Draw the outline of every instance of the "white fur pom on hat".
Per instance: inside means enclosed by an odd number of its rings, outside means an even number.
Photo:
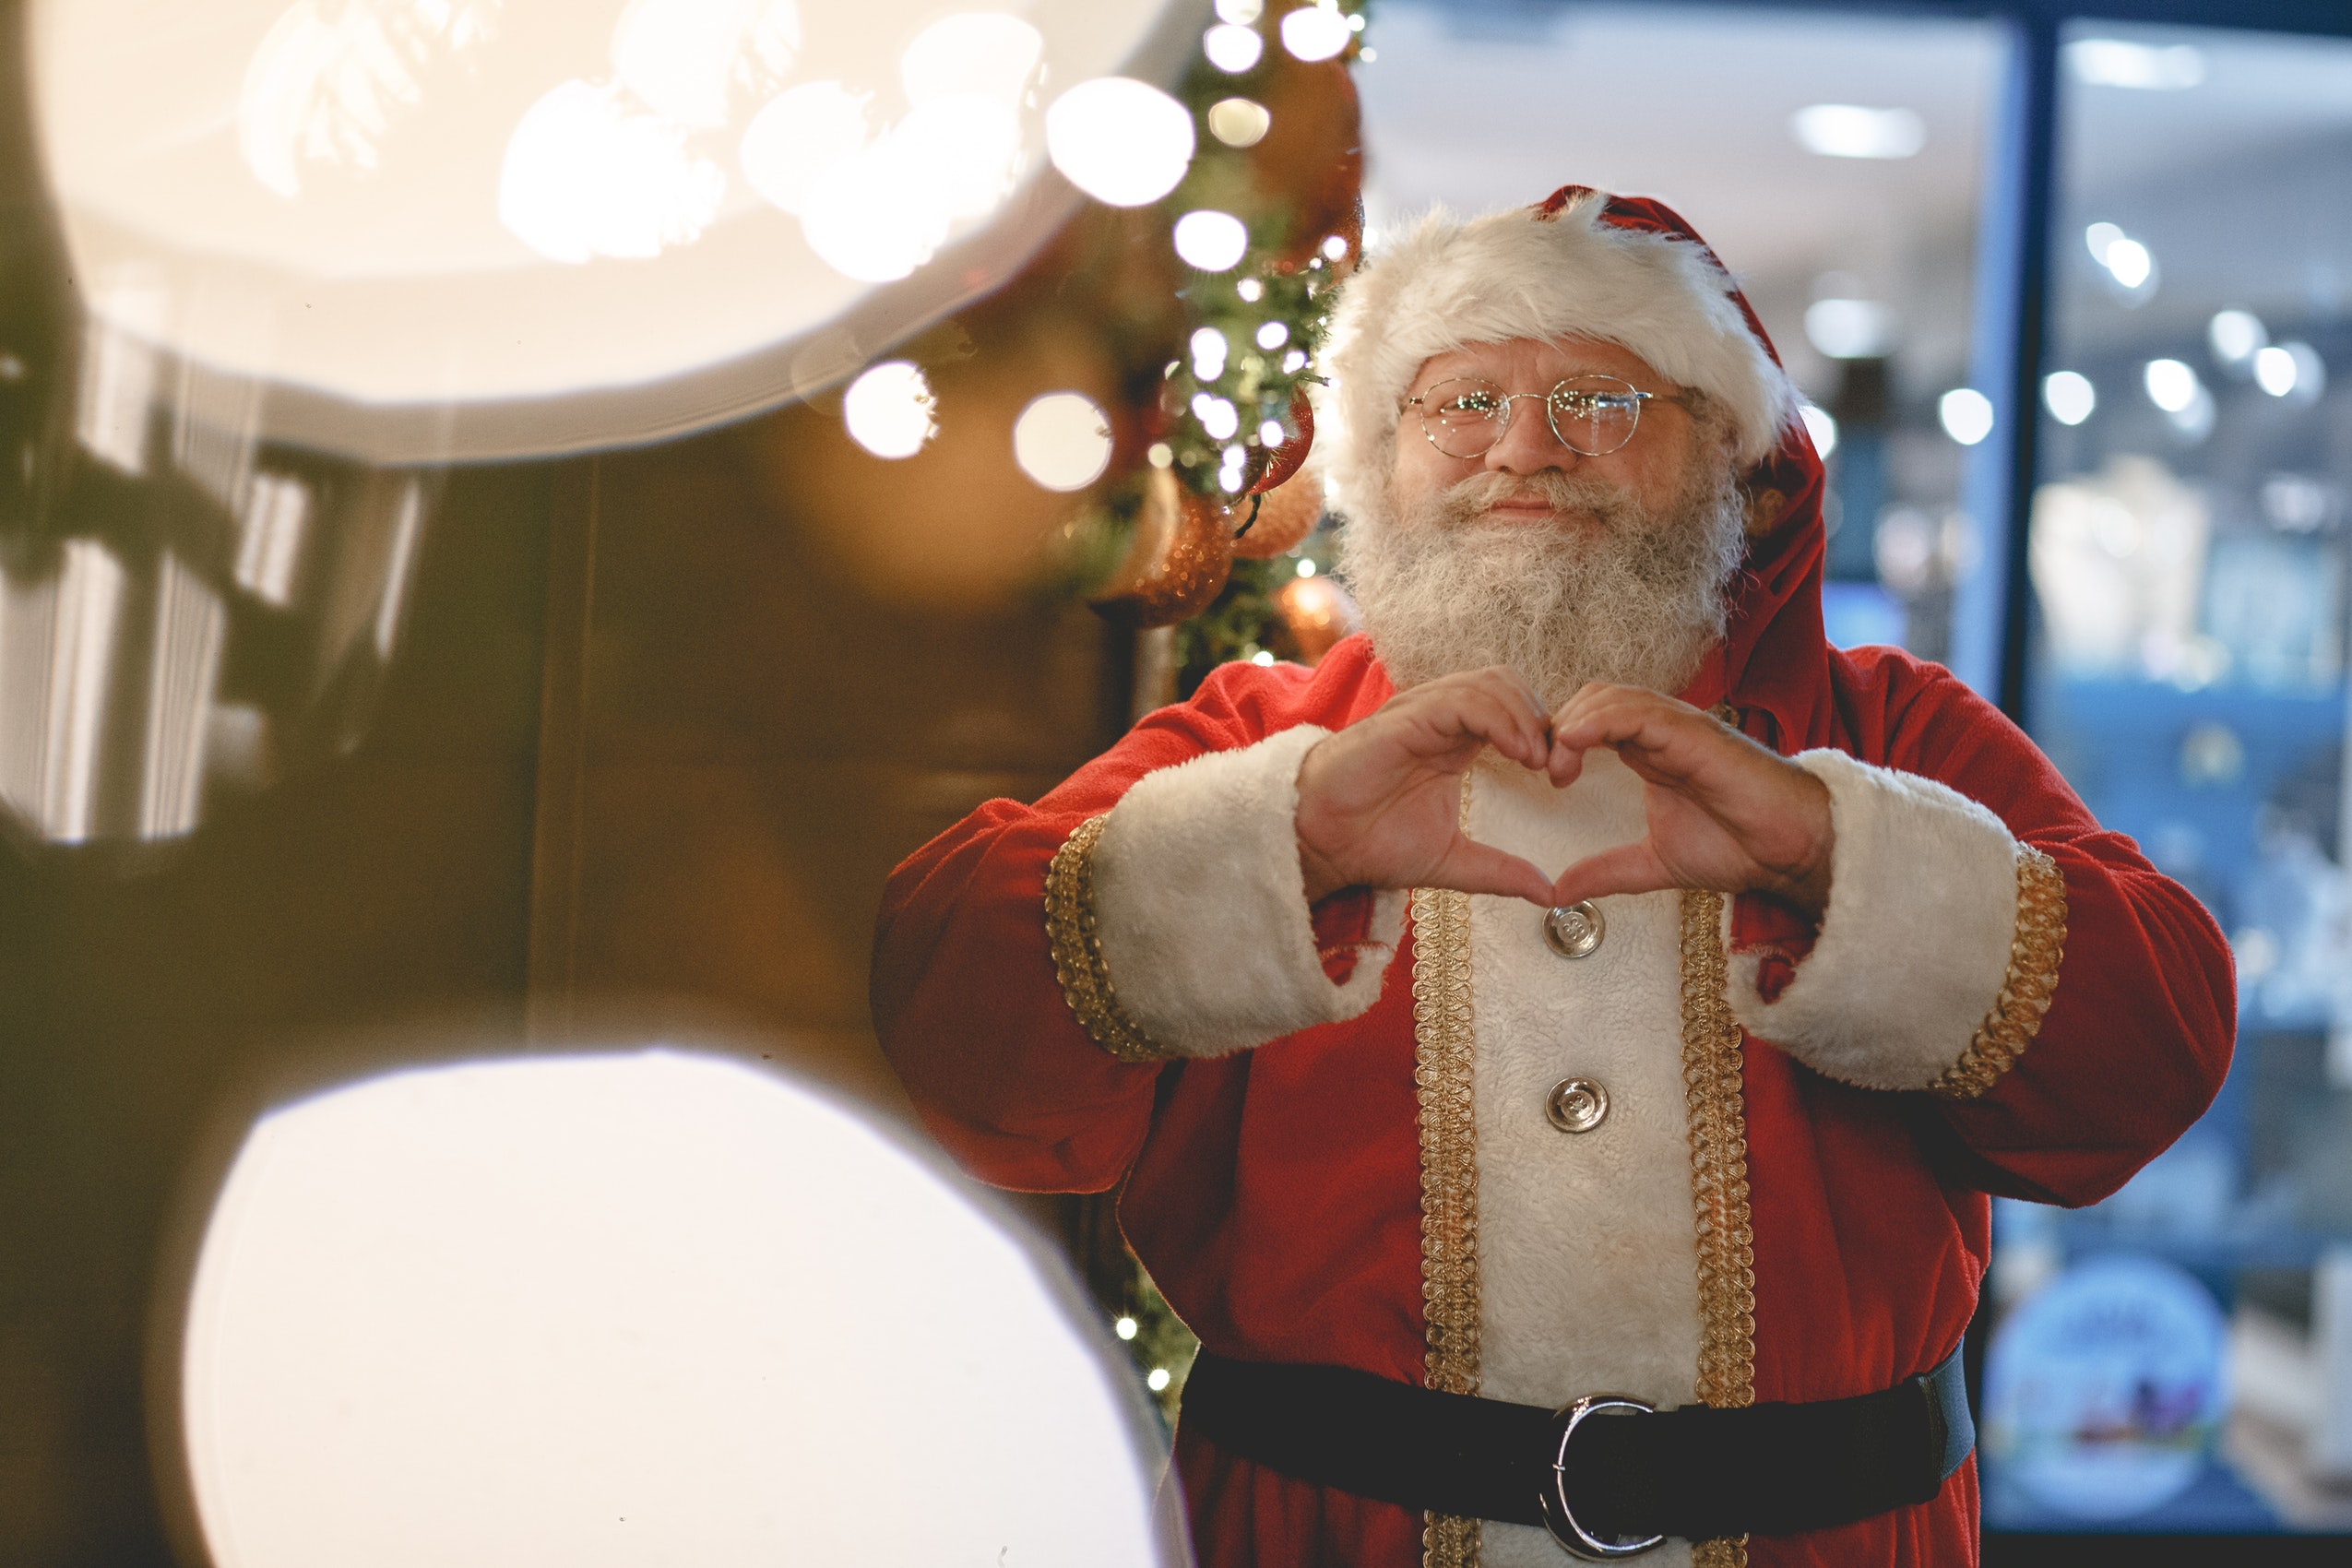
[[[1734,282],[1703,245],[1691,239],[1602,221],[1609,196],[1588,190],[1565,202],[1497,212],[1465,221],[1435,210],[1371,260],[1343,289],[1323,360],[1333,383],[1318,404],[1317,459],[1342,516],[1374,515],[1386,491],[1398,410],[1420,368],[1433,355],[1473,343],[1580,336],[1621,345],[1675,384],[1702,391],[1722,410],[1733,433],[1735,462],[1743,469],[1767,457],[1797,417],[1799,395],[1744,317]]]

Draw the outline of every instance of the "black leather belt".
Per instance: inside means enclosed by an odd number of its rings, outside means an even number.
[[[1556,1410],[1422,1388],[1348,1368],[1240,1361],[1201,1352],[1183,1391],[1182,1420],[1220,1448],[1297,1479],[1417,1510],[1547,1526],[1574,1556],[1597,1560],[1634,1554],[1670,1536],[1696,1539],[1830,1528],[1933,1498],[1975,1446],[1958,1349],[1931,1371],[1874,1394],[1815,1402],[1652,1410],[1633,1401],[1593,1396]]]

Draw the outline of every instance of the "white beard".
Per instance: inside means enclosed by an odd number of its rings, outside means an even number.
[[[1591,680],[1635,685],[1672,694],[1683,689],[1727,625],[1726,591],[1744,557],[1743,506],[1728,465],[1709,465],[1664,516],[1649,514],[1617,487],[1548,472],[1526,478],[1484,473],[1427,499],[1400,518],[1392,499],[1380,517],[1349,518],[1338,534],[1338,568],[1354,594],[1375,652],[1399,690],[1453,672],[1501,665],[1518,671],[1554,711]],[[1542,493],[1556,509],[1584,514],[1567,523],[1496,522],[1486,510],[1518,490]]]

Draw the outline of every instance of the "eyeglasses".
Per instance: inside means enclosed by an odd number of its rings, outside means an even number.
[[[1510,422],[1515,402],[1525,399],[1542,402],[1552,434],[1570,450],[1587,457],[1602,457],[1624,447],[1634,436],[1645,402],[1664,400],[1689,409],[1687,395],[1644,392],[1619,378],[1598,374],[1566,377],[1544,394],[1511,394],[1486,378],[1449,378],[1406,402],[1405,407],[1418,408],[1424,435],[1440,452],[1458,459],[1482,457],[1502,439]]]

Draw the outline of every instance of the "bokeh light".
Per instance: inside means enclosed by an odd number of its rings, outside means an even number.
[[[204,1537],[218,1568],[505,1568],[508,1564],[685,1562],[724,1568],[807,1560],[897,1564],[1010,1562],[1058,1568],[1138,1568],[1166,1561],[1153,1513],[1150,1438],[1109,1338],[1049,1263],[921,1160],[826,1100],[735,1062],[658,1050],[622,1054],[482,1061],[386,1075],[282,1108],[255,1124],[229,1173],[198,1258],[186,1323],[182,1403],[191,1479]],[[990,1439],[939,1463],[939,1412],[989,1410]],[[955,1320],[972,1353],[937,1354],[942,1280],[952,1281]],[[921,1477],[921,1507],[907,1506],[909,1477]]]
[[[1134,207],[1156,201],[1176,186],[1189,167],[1195,143],[1192,113],[1171,95],[1131,77],[1107,77],[1078,84],[1055,101],[1045,116],[1048,151],[1056,168],[1081,190],[1110,206]]]
[[[1226,145],[1239,148],[1253,146],[1265,137],[1271,126],[1271,113],[1265,107],[1249,99],[1235,97],[1222,100],[1211,106],[1206,114],[1206,122],[1212,135]]]
[[[2097,408],[2096,386],[2085,376],[2072,370],[2061,370],[2048,375],[2043,384],[2043,401],[2052,416],[2062,424],[2073,426],[2082,424]]]
[[[869,369],[853,381],[844,395],[843,416],[849,434],[862,447],[878,457],[896,460],[914,456],[937,432],[932,394],[921,368],[908,362],[887,362]]]
[[[1254,67],[1263,54],[1264,42],[1259,33],[1250,26],[1228,24],[1210,28],[1203,38],[1204,53],[1213,65],[1229,74],[1241,74]]]
[[[798,217],[805,211],[810,187],[824,172],[861,152],[872,137],[868,114],[873,96],[831,80],[805,83],[784,91],[757,113],[746,127],[738,150],[745,179],[765,200],[785,212]]]
[[[1964,387],[1946,391],[1938,401],[1938,420],[1949,437],[1962,445],[1973,445],[1982,442],[1992,431],[1995,416],[1993,405],[1984,394],[1973,388]]]
[[[1244,225],[1235,216],[1210,208],[1186,213],[1173,225],[1172,239],[1177,254],[1189,266],[1203,272],[1225,272],[1237,266],[1247,250],[1248,237]]]
[[[1280,33],[1285,49],[1299,60],[1309,62],[1329,59],[1345,49],[1354,35],[1348,19],[1330,0],[1319,0],[1318,4],[1291,10],[1281,18]]]
[[[1014,457],[1025,474],[1045,489],[1061,493],[1080,490],[1093,483],[1107,469],[1113,446],[1108,419],[1101,408],[1082,393],[1064,391],[1047,394],[1032,400],[1016,420],[1013,431]]]

